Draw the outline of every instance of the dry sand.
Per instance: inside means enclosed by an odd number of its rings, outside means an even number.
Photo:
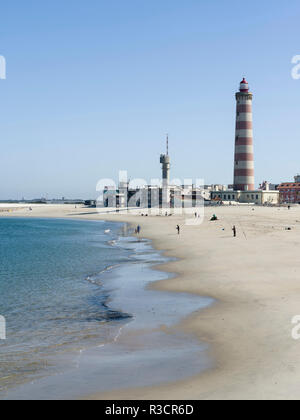
[[[188,292],[215,298],[217,302],[209,308],[193,314],[176,327],[191,333],[201,341],[210,344],[211,355],[215,361],[215,367],[198,376],[171,384],[140,389],[126,389],[90,397],[102,399],[300,399],[300,341],[292,339],[292,318],[300,312],[300,207],[285,208],[239,207],[206,208],[204,223],[198,226],[186,226],[182,216],[164,217],[143,217],[124,214],[109,214],[99,215],[95,210],[79,208],[72,206],[35,206],[32,211],[21,209],[8,214],[13,217],[67,217],[87,219],[101,219],[130,222],[134,225],[141,224],[143,236],[152,240],[156,248],[165,251],[166,255],[178,257],[178,261],[168,263],[159,268],[179,274],[176,278],[157,283],[156,289]],[[231,229],[234,223],[237,227],[238,238],[233,238]],[[219,216],[219,222],[208,221],[214,212]],[[177,236],[175,228],[179,222],[182,234]],[[7,216],[7,213],[0,213],[0,217]]]

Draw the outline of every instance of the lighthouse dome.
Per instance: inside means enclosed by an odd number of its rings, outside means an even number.
[[[248,83],[244,77],[240,84],[240,92],[249,92],[249,87]]]

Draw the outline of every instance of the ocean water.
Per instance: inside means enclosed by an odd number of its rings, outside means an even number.
[[[124,387],[145,386],[172,381],[201,372],[211,366],[206,346],[178,331],[167,331],[182,318],[211,304],[211,299],[185,294],[158,292],[150,288],[151,283],[168,278],[170,274],[152,269],[155,265],[165,262],[166,258],[153,249],[150,242],[132,237],[125,224],[102,222],[47,219],[20,219],[0,218],[0,315],[5,316],[7,323],[7,341],[0,341],[0,399],[53,399],[74,398]]]
[[[76,352],[84,347],[108,341],[115,335],[119,326],[130,319],[132,315],[110,309],[107,303],[109,296],[102,290],[99,275],[110,268],[128,261],[130,251],[114,247],[113,243],[121,234],[123,225],[99,222],[0,218],[0,315],[6,317],[7,341],[0,341],[0,390],[36,377],[50,374],[60,368],[58,360],[65,364],[65,360],[54,358],[58,354]],[[108,235],[104,230],[111,230]]]

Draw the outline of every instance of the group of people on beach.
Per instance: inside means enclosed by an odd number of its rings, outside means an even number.
[[[235,225],[234,225],[232,229],[234,239],[236,236],[237,238],[237,229]],[[217,216],[215,214],[211,217],[210,221],[217,221],[219,220]],[[225,230],[224,228],[223,230]]]
[[[140,228],[139,224],[135,230],[135,234],[138,235],[141,233],[141,226]],[[176,228],[178,235],[180,235],[180,227],[178,224]]]
[[[237,237],[237,230],[235,224],[232,229],[233,233],[233,237]],[[135,234],[139,235],[141,232],[141,226],[140,228],[139,224],[135,230]],[[180,235],[181,230],[180,225],[177,225],[176,228],[177,234]],[[210,220],[218,220],[216,216],[214,215],[216,217]]]

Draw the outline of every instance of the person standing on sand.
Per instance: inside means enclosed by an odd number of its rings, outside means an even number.
[[[179,236],[180,234],[180,227],[178,224],[176,228],[177,230]]]
[[[232,231],[233,231],[233,235],[235,238],[237,234],[236,227],[237,226],[233,226]]]
[[[136,233],[139,235],[141,231],[141,227],[139,226],[137,226]]]

